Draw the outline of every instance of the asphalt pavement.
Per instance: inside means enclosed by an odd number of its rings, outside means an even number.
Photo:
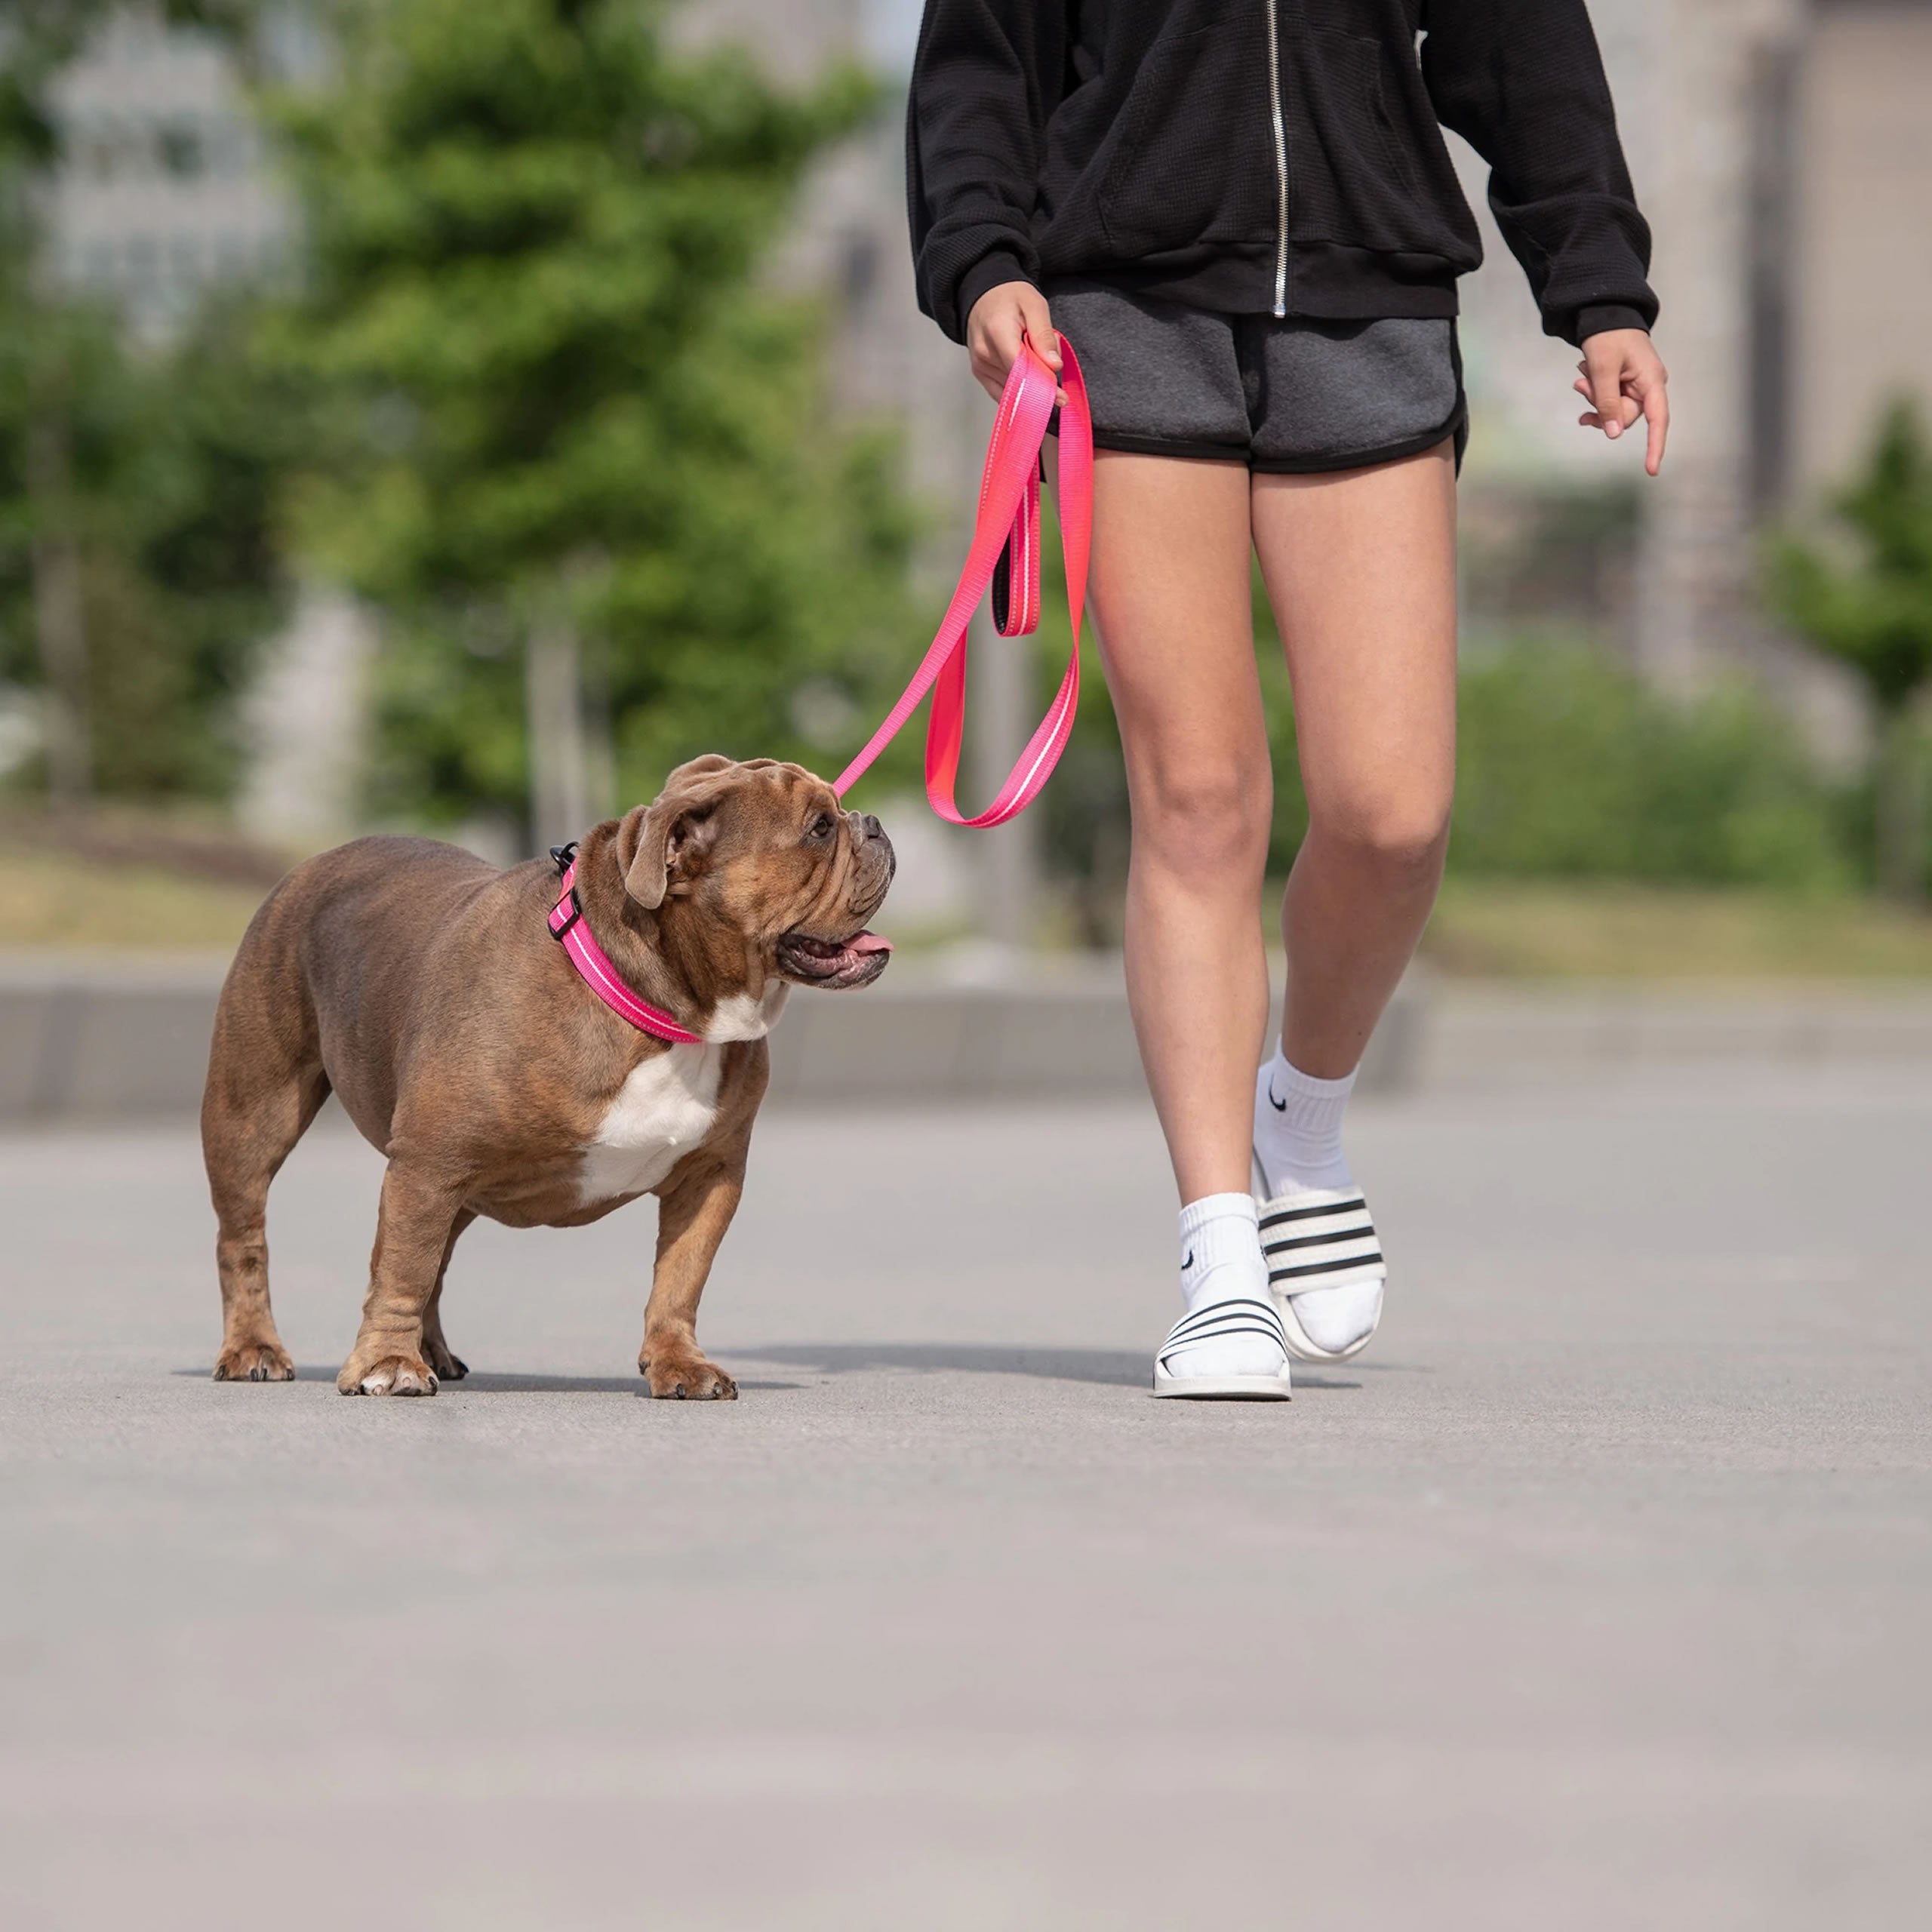
[[[475,1373],[426,1402],[341,1399],[332,1379],[354,1333],[380,1164],[344,1129],[317,1130],[277,1183],[270,1223],[275,1310],[303,1378],[289,1386],[216,1386],[212,1224],[190,1134],[80,1132],[0,1140],[0,1915],[8,1928],[312,1927],[869,1928],[918,1932],[1277,1924],[1382,1928],[1887,1928],[1916,1923],[1932,1879],[1931,1094],[1921,1075],[1687,1077],[1361,1104],[1351,1141],[1395,1269],[1384,1332],[1358,1363],[1303,1374],[1287,1406],[1155,1403],[1146,1392],[1150,1352],[1174,1314],[1171,1191],[1144,1108],[787,1114],[760,1127],[746,1201],[708,1293],[700,1337],[741,1383],[737,1404],[653,1404],[634,1373],[652,1230],[648,1203],[586,1231],[466,1235],[445,1301],[448,1335]]]

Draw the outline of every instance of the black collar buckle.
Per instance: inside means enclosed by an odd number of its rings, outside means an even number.
[[[584,915],[577,887],[574,884],[567,895],[558,901],[550,915],[549,928],[553,939],[561,942],[572,929],[583,920]],[[565,912],[568,906],[568,915],[559,923],[557,915]]]

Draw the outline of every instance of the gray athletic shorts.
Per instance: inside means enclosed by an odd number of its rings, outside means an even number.
[[[1137,453],[1242,462],[1255,472],[1308,473],[1360,467],[1419,454],[1453,437],[1459,466],[1466,440],[1466,411],[1455,323],[1444,318],[1334,321],[1211,312],[1134,295],[1103,284],[1069,279],[1047,289],[1055,325],[1075,346],[1089,392],[1097,447]]]

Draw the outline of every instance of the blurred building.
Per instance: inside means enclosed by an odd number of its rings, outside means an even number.
[[[1918,339],[1932,282],[1924,211],[1932,195],[1932,5],[1927,0],[1592,0],[1638,191],[1657,233],[1654,278],[1664,303],[1657,340],[1672,372],[1675,424],[1665,475],[1639,492],[1644,515],[1627,640],[1640,661],[1663,681],[1696,681],[1724,664],[1748,663],[1783,687],[1826,731],[1844,726],[1850,698],[1833,674],[1782,646],[1755,608],[1758,532],[1767,519],[1807,516],[1857,460],[1891,396],[1932,392]],[[1634,449],[1608,449],[1574,428],[1574,351],[1541,337],[1515,270],[1484,212],[1492,260],[1466,288],[1466,329],[1478,420],[1471,474],[1475,483],[1628,475],[1635,469]],[[1472,200],[1480,200],[1481,168],[1466,154]]]
[[[58,85],[54,106],[62,125],[66,163],[53,182],[48,210],[54,275],[67,286],[105,297],[118,304],[139,333],[158,337],[186,317],[214,285],[273,275],[288,262],[293,225],[290,204],[274,177],[236,76],[219,45],[205,35],[168,28],[155,9],[133,5],[112,15]],[[294,23],[277,20],[272,38],[287,46]]]

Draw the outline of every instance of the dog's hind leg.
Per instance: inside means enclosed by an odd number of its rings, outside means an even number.
[[[392,1156],[385,1175],[361,1326],[354,1349],[337,1377],[338,1391],[345,1395],[421,1395],[435,1394],[439,1377],[426,1355],[426,1334],[434,1300],[463,1209],[462,1187],[422,1161]]]
[[[299,990],[288,998],[261,957],[266,949],[245,943],[218,1008],[202,1115],[202,1149],[218,1226],[217,1255],[223,1314],[223,1340],[213,1373],[217,1380],[283,1381],[294,1379],[294,1364],[276,1331],[270,1307],[265,1220],[269,1184],[330,1093],[311,1017]]]
[[[445,1244],[441,1267],[424,1315],[422,1355],[439,1380],[460,1380],[468,1374],[468,1366],[451,1350],[441,1323],[440,1306],[450,1260],[457,1239],[475,1217],[475,1211],[466,1208],[459,1213]]]

